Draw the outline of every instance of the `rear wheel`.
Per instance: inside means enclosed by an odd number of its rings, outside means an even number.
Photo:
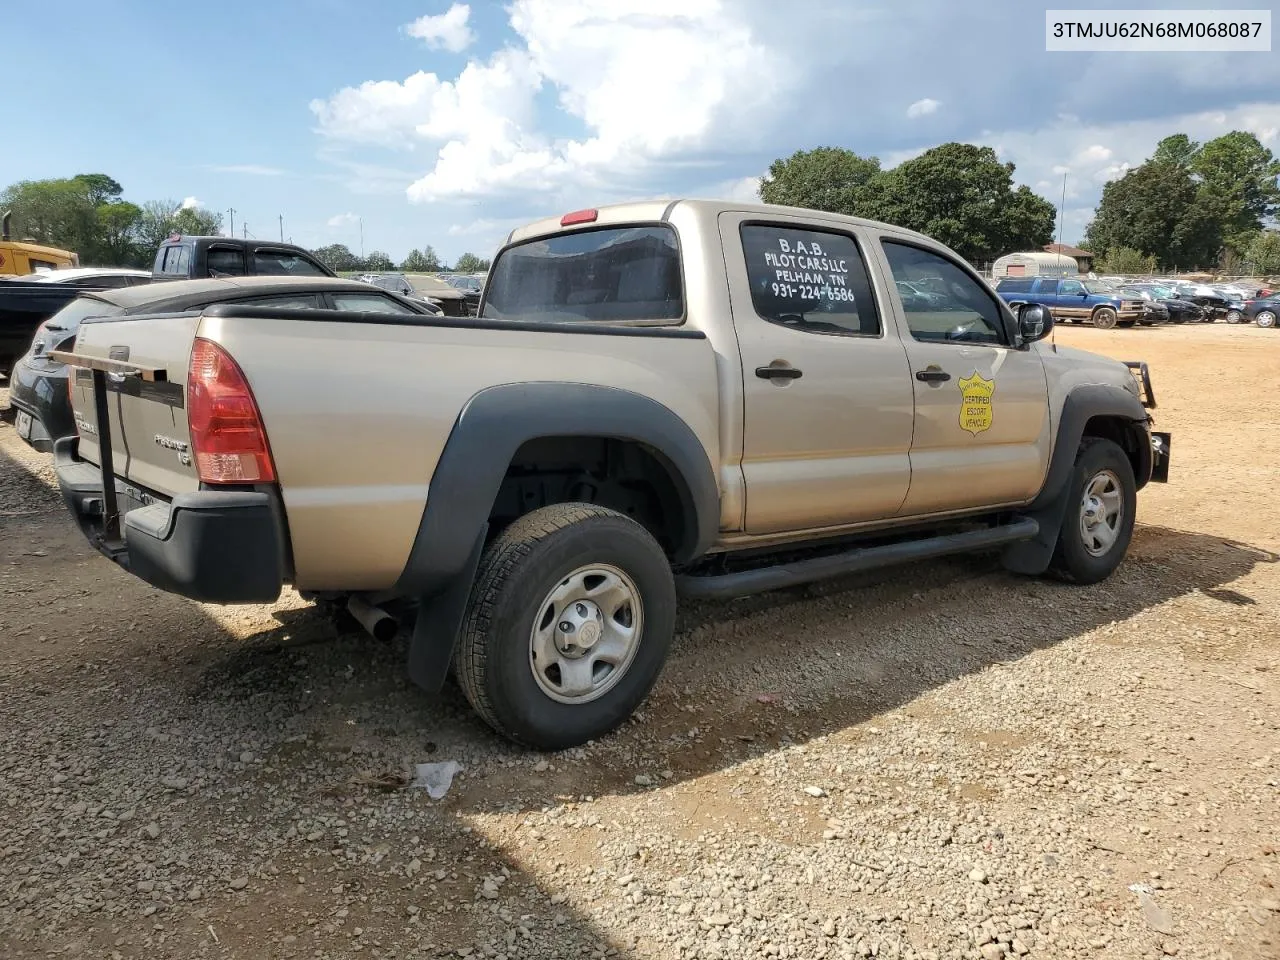
[[[1113,329],[1117,324],[1117,315],[1114,309],[1107,307],[1102,307],[1093,312],[1092,318],[1094,326],[1101,329]]]
[[[578,745],[607,733],[626,720],[646,697],[664,664],[674,631],[676,601],[672,573],[661,547],[641,525],[614,511],[582,502],[549,506],[526,515],[507,528],[487,549],[477,574],[454,665],[460,685],[475,710],[495,730],[513,740],[539,749],[558,750]]]
[[[1114,441],[1086,436],[1079,449],[1067,490],[1068,504],[1050,570],[1061,578],[1080,584],[1091,584],[1106,579],[1123,560],[1132,536],[1136,509],[1136,484],[1131,463],[1125,453]]]
[[[1275,311],[1269,310],[1263,310],[1258,313],[1255,318],[1255,322],[1257,326],[1267,328],[1274,328],[1277,324],[1277,315]]]
[[[1225,319],[1227,323],[1236,324],[1241,322],[1243,318],[1242,311],[1233,309],[1228,311]]]

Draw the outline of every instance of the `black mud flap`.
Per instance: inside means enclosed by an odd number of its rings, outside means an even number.
[[[1156,432],[1151,432],[1153,458],[1151,482],[1167,483],[1169,474],[1171,439],[1171,434],[1167,432]]]
[[[438,693],[447,677],[465,615],[476,573],[484,549],[488,527],[486,522],[475,541],[464,568],[439,593],[421,597],[417,617],[409,646],[408,669],[410,680],[429,693]]]

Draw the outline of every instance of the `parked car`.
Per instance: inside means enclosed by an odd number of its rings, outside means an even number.
[[[478,276],[463,274],[439,274],[440,279],[458,289],[479,295],[483,289],[483,280]]]
[[[1000,296],[1016,309],[1026,305],[1037,304],[1047,307],[1056,319],[1065,319],[1077,323],[1089,320],[1098,328],[1130,327],[1148,316],[1144,300],[1133,296],[1125,296],[1095,281],[1049,277],[1030,278],[1009,278],[1000,280],[996,288]]]
[[[1140,322],[1144,325],[1156,325],[1170,321],[1170,311],[1153,292],[1137,286],[1128,284],[1120,284],[1113,289],[1122,296],[1141,298],[1144,302],[1144,316]]]
[[[43,321],[52,316],[87,289],[108,289],[150,283],[152,277],[145,271],[117,268],[70,268],[45,270],[18,278],[0,280],[0,374],[9,375],[17,357],[27,350],[37,329]]]
[[[174,280],[265,275],[303,277],[336,277],[335,273],[303,248],[290,244],[220,236],[186,236],[174,234],[160,245],[155,258],[152,273],[153,279],[170,281]]]
[[[1277,317],[1280,313],[1280,296],[1274,293],[1270,296],[1244,302],[1242,313],[1245,322],[1252,320],[1257,326],[1271,329],[1277,328]]]
[[[1230,308],[1229,300],[1211,287],[1202,284],[1174,283],[1173,287],[1179,298],[1195,303],[1206,310],[1203,322],[1213,322],[1221,318],[1225,318]]]
[[[402,273],[382,273],[380,274],[365,274],[356,278],[361,281],[415,300],[428,306],[432,312],[443,315],[444,311],[440,300],[435,299],[419,294]]]
[[[1205,318],[1208,311],[1194,303],[1177,297],[1176,292],[1172,288],[1149,282],[1130,284],[1134,288],[1155,297],[1160,304],[1165,307],[1169,314],[1169,323],[1202,322]]]
[[[70,350],[82,323],[89,317],[127,317],[205,309],[213,304],[226,303],[294,309],[328,309],[351,313],[414,317],[438,313],[420,302],[408,300],[353,281],[324,278],[300,278],[275,276],[187,281],[84,293],[40,326],[28,351],[15,365],[10,380],[10,401],[18,434],[37,450],[49,451],[57,439],[75,434],[76,428],[67,393],[67,368],[49,357],[54,350]]]
[[[436,690],[453,665],[463,693],[496,731],[540,749],[561,749],[600,736],[626,720],[653,687],[673,638],[676,597],[735,597],[910,559],[999,546],[1008,569],[1095,584],[1119,566],[1131,538],[1140,487],[1167,478],[1168,435],[1152,433],[1150,375],[1108,358],[1042,343],[1054,323],[1046,307],[1028,305],[1017,319],[963,258],[925,236],[881,223],[765,205],[665,199],[576,212],[515,230],[494,261],[480,318],[359,316],[220,303],[176,320],[103,318],[83,323],[74,350],[73,404],[80,434],[55,446],[56,472],[69,509],[96,548],[150,584],[206,602],[271,602],[289,581],[306,595],[342,601],[374,634],[393,633],[396,601],[417,601],[408,668],[415,682]],[[905,305],[895,284],[941,276],[946,303]],[[132,385],[105,402],[112,375]]]

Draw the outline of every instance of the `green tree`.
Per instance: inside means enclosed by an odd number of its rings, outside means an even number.
[[[1201,203],[1212,208],[1220,223],[1220,231],[1224,242],[1233,249],[1243,250],[1255,236],[1265,221],[1274,216],[1280,208],[1280,186],[1276,183],[1280,174],[1280,163],[1252,132],[1233,131],[1204,144],[1194,156],[1189,168],[1200,178]]]
[[[461,273],[480,273],[487,272],[491,265],[489,260],[482,259],[472,253],[466,252],[459,257],[454,266],[455,271]]]
[[[361,262],[345,244],[336,243],[310,251],[318,260],[336,272],[348,272],[357,270],[361,268]]]
[[[1257,235],[1247,248],[1245,258],[1252,268],[1253,272],[1260,275],[1280,275],[1280,231],[1268,230]]]
[[[1202,146],[1184,134],[1179,133],[1164,138],[1159,142],[1151,159],[1153,162],[1169,164],[1187,169],[1191,169],[1193,162]]]
[[[394,270],[395,264],[385,252],[374,250],[369,253],[364,262],[364,269],[373,272],[388,272]]]
[[[1158,265],[1154,256],[1145,255],[1140,251],[1130,247],[1119,247],[1107,250],[1098,263],[1096,269],[1108,273],[1127,275],[1148,275],[1156,272]]]
[[[197,207],[182,207],[174,212],[172,219],[172,231],[187,236],[211,236],[220,234],[223,221],[222,214]]]
[[[1173,164],[1150,161],[1106,184],[1094,217],[1087,229],[1087,242],[1093,250],[1111,250],[1127,247],[1146,255],[1154,255],[1160,267],[1184,269],[1210,265],[1216,262],[1221,245],[1221,229],[1216,207],[1203,195],[1188,169]]]
[[[137,238],[137,231],[142,215],[142,209],[126,200],[99,204],[96,211],[98,226],[97,244],[100,254],[95,259],[103,265],[128,265],[138,262],[140,253]]]
[[[1052,239],[1056,212],[1052,204],[1025,187],[1012,189],[1013,164],[1000,162],[993,148],[952,142],[940,145],[890,170],[869,184],[858,211],[861,215],[893,223],[928,234],[974,263],[1014,250],[1039,249]]]
[[[864,190],[881,172],[879,158],[864,158],[845,148],[820,147],[809,151],[797,151],[788,158],[775,160],[757,189],[763,202],[854,215],[861,204]]]
[[[411,250],[402,262],[400,266],[400,271],[408,273],[416,273],[427,272],[427,267],[426,260],[421,250],[415,249]]]

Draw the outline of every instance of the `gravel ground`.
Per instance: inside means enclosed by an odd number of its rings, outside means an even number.
[[[1143,491],[1132,557],[1109,583],[1082,589],[1005,575],[988,556],[955,559],[728,604],[683,607],[675,652],[657,690],[635,722],[607,740],[556,756],[530,754],[498,740],[472,716],[456,689],[430,699],[403,679],[404,644],[380,645],[291,596],[271,607],[216,609],[152,591],[93,554],[61,510],[46,459],[0,427],[0,956],[169,958],[506,957],[739,958],[1280,957],[1280,598],[1277,407],[1280,337],[1268,330],[1221,326],[1113,331],[1064,328],[1058,340],[1152,363],[1162,428],[1174,430],[1173,483]],[[445,759],[464,767],[444,800],[398,786],[408,764]]]

